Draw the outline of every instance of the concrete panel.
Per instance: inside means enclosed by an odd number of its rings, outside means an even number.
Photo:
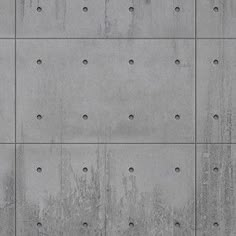
[[[0,3],[0,38],[14,38],[15,36],[15,0],[1,0]]]
[[[21,142],[143,142],[193,142],[194,134],[194,41],[187,40],[57,40],[17,40],[17,140]]]
[[[107,182],[106,219],[107,235],[112,236],[144,236],[142,235],[153,236],[159,235],[166,236],[191,236],[195,235],[194,216],[195,202],[194,192],[195,186],[194,161],[195,163],[194,152],[194,145],[171,145],[165,144],[163,145],[109,145],[106,164],[107,168],[106,176]]]
[[[57,236],[61,235],[66,236],[100,236],[104,235],[104,224],[105,220],[104,203],[104,192],[105,186],[103,185],[104,173],[104,151],[97,145],[36,145],[18,145],[17,150],[17,236],[33,236],[44,235]]]
[[[0,99],[0,142],[14,142],[14,119],[15,121],[14,114],[15,116],[14,99],[15,78],[14,76],[15,72],[14,63],[15,65],[14,52],[14,40],[9,40],[1,39],[0,42]]]
[[[6,144],[0,144],[0,235],[3,236],[11,236],[15,235],[15,150],[14,145]]]
[[[236,89],[236,82],[235,78],[236,70],[236,57],[235,59],[236,51],[236,42],[233,40],[198,40],[197,77],[197,112],[198,142],[217,143],[227,143],[236,142],[236,93],[234,92]]]
[[[236,37],[236,31],[235,27],[236,23],[236,0],[226,0],[222,1],[218,0],[197,0],[197,37],[212,38],[229,38]]]
[[[197,167],[198,171],[197,176],[198,181],[197,184],[197,208],[198,230],[197,235],[200,236],[212,235],[217,236],[232,236],[236,235],[236,227],[235,223],[236,219],[236,191],[235,193],[236,185],[236,145],[222,144],[204,144],[198,145],[197,156]]]
[[[104,0],[100,1],[94,0],[87,1],[79,0],[40,0],[26,0],[22,1],[17,1],[17,33],[18,37],[53,37],[102,38],[135,38],[139,37],[144,38],[152,38],[156,37],[173,38],[194,37],[194,0],[180,0],[176,1],[170,0],[134,0],[130,1],[124,0]]]

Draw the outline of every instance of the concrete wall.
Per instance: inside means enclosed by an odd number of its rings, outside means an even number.
[[[214,236],[236,236],[236,231],[236,146],[236,79],[236,0],[29,0],[0,0],[0,236]]]

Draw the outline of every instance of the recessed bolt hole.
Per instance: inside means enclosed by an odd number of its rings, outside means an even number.
[[[86,65],[88,64],[88,60],[83,60],[83,64]]]
[[[84,167],[83,170],[83,172],[88,172],[88,168],[86,167]]]
[[[175,10],[177,12],[181,11],[180,10],[180,7],[176,7]]]
[[[213,64],[218,65],[219,63],[219,62],[216,58],[213,62]]]
[[[134,168],[132,167],[130,167],[129,170],[129,172],[132,172],[130,173],[134,172]]]
[[[179,222],[175,222],[175,226],[178,227],[180,227],[180,223]]]
[[[218,172],[219,170],[219,168],[218,167],[214,167],[213,170],[214,172]]]
[[[40,167],[38,167],[37,170],[38,173],[41,173],[42,172],[42,168]]]
[[[180,115],[178,113],[176,116],[175,114],[175,119],[178,120],[180,120]]]
[[[41,7],[37,7],[37,11],[40,12],[42,11],[42,8]]]
[[[214,228],[215,227],[218,227],[220,225],[218,224],[220,223],[217,222],[213,223]]]
[[[132,222],[130,222],[129,225],[129,227],[134,227],[134,223]]]
[[[134,7],[130,7],[129,10],[130,12],[134,12]]]
[[[180,168],[178,167],[176,167],[175,170],[175,172],[179,173],[180,172]]]
[[[86,222],[84,222],[83,225],[84,227],[88,227],[88,223]]]
[[[42,223],[40,222],[38,222],[37,225],[38,227],[42,227]]]
[[[218,118],[220,117],[216,114],[212,117],[216,120],[220,119]]]
[[[38,65],[42,64],[42,60],[40,59],[38,59],[37,62]]]
[[[219,10],[219,8],[217,7],[215,7],[213,8],[214,12],[218,12]]]
[[[38,114],[37,117],[38,120],[41,120],[42,119],[42,115]]]
[[[176,59],[178,60],[175,60],[175,64],[178,65],[180,64],[180,60]]]
[[[129,60],[129,64],[132,65],[134,64],[134,60],[130,59],[132,60]]]
[[[86,115],[83,115],[83,119],[86,120],[88,119],[88,115],[84,114]]]
[[[88,8],[87,7],[83,7],[83,11],[86,12],[88,11]]]
[[[134,115],[130,114],[132,115],[129,115],[129,120],[133,120],[134,119]]]

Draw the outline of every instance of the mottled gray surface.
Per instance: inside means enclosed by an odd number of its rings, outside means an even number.
[[[1,0],[0,3],[0,38],[14,38],[15,28],[15,0]]]
[[[236,0],[196,0],[197,4],[197,37],[206,38],[236,38],[236,27],[235,29],[236,21]],[[218,8],[218,11],[215,9]]]
[[[187,40],[71,40],[17,40],[17,141],[22,142],[118,142],[124,143],[145,142],[194,142],[194,41]],[[40,57],[42,64],[38,65],[36,62]],[[176,59],[180,59],[180,65],[175,64]],[[42,114],[42,120],[37,119],[38,114]],[[84,59],[88,60],[88,65],[83,64]],[[84,114],[88,115],[88,120],[83,119]],[[129,119],[130,114],[134,115],[134,120]],[[134,59],[134,64],[129,64],[130,59]],[[180,119],[175,118],[176,114],[180,115]]]
[[[24,37],[64,37],[107,38],[105,37],[114,38],[114,37],[121,38],[142,38],[167,37],[171,38],[182,37],[194,38],[194,0],[181,0],[177,1],[169,0],[101,0],[91,0],[87,1],[81,0],[39,0],[17,0],[17,36]],[[37,7],[41,7],[41,12],[37,12]],[[88,8],[87,12],[83,11],[84,6]],[[179,12],[174,11],[176,7],[180,8]],[[132,12],[128,11],[131,6],[134,10]]]
[[[202,145],[198,145],[197,160],[197,202],[198,236],[232,236],[236,235],[236,227],[235,223],[236,217],[236,203],[235,205],[236,197],[235,191],[236,183],[236,176],[235,172],[236,168],[236,144],[204,144]]]
[[[1,39],[0,42],[0,125],[0,142],[4,143],[9,142],[14,142],[14,125],[15,127],[14,116],[15,111],[14,102],[15,84],[14,73],[15,75],[14,68],[15,68],[14,63],[15,59],[14,58],[14,40],[9,40]]]
[[[66,236],[89,235],[140,236],[144,235],[153,236],[159,235],[166,236],[178,235],[185,236],[194,235],[194,145],[100,145],[96,144],[90,145],[54,145],[30,145],[18,145],[17,150],[17,236],[60,235]],[[88,222],[88,227],[83,227],[83,222]],[[38,167],[42,167],[42,172],[37,172]],[[180,168],[180,172],[175,171],[176,166]],[[88,172],[83,172],[84,167],[88,168]],[[36,226],[38,222],[42,223],[41,227]],[[180,226],[175,226],[176,222],[180,222]],[[133,172],[128,171],[132,166]],[[134,222],[134,226],[128,225]]]
[[[15,234],[15,148],[14,144],[0,144],[0,236],[14,236]]]
[[[236,70],[236,40],[198,40],[197,49],[198,54],[197,63],[197,112],[198,142],[217,143],[227,143],[236,142],[236,82],[235,78]],[[218,59],[218,64],[213,63]],[[214,116],[218,114],[218,119]]]

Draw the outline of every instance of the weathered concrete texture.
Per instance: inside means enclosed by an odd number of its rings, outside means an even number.
[[[194,200],[194,145],[166,145],[109,145],[106,164],[107,191],[106,205],[107,235],[112,236],[154,236],[158,235],[167,236],[193,236],[195,227],[194,212],[195,207]],[[179,168],[179,171],[175,168]]]
[[[236,0],[223,0],[225,1],[217,0],[197,0],[197,37],[212,38],[227,38],[236,37],[236,32],[235,28],[236,22]]]
[[[235,78],[236,70],[236,42],[233,40],[198,40],[197,51],[198,49],[197,68],[197,113],[198,141],[203,142],[212,143],[216,142],[221,143],[227,143],[236,142],[236,82]]]
[[[0,38],[14,38],[15,36],[15,0],[1,0],[0,3]]]
[[[190,40],[49,40],[17,40],[17,140],[21,142],[118,142],[126,143],[141,142],[194,142],[194,41]],[[180,60],[180,64],[175,63],[176,58]],[[38,59],[42,59],[41,64],[37,64]],[[43,116],[37,118],[38,113]],[[88,61],[83,63],[83,59]]]
[[[17,148],[17,236],[33,236],[44,235],[57,236],[61,235],[66,236],[100,236],[104,235],[105,225],[104,190],[104,171],[105,155],[98,145],[82,145],[78,146],[74,145],[19,145]],[[83,169],[87,167],[87,172]]]
[[[235,172],[236,168],[236,145],[222,144],[204,144],[198,145],[197,156],[197,171],[198,169],[197,178],[197,211],[198,229],[197,236],[232,236],[236,235],[236,227],[235,223],[236,217],[236,203],[236,195],[235,191],[236,185],[236,176]]]
[[[14,96],[15,80],[14,76],[15,72],[14,65],[14,40],[10,40],[0,39],[0,96],[0,142],[14,142],[14,116],[15,112],[14,103]],[[1,22],[1,16],[0,19]]]
[[[14,236],[15,234],[15,147],[13,143],[13,145],[9,144],[0,144],[0,236]]]
[[[56,236],[60,235],[67,236],[87,235],[99,236],[103,235],[116,236],[140,236],[144,235],[151,236],[157,235],[168,236],[187,236],[194,235],[194,145],[108,145],[96,144],[92,145],[84,144],[80,145],[34,144],[18,145],[17,152],[17,236],[32,236],[45,235]],[[38,167],[42,168],[40,173],[36,171]],[[82,171],[84,167],[88,167],[87,172]],[[180,168],[179,172],[174,171],[176,167]],[[83,222],[87,222],[88,226],[84,226]],[[36,226],[39,221],[42,226]],[[105,224],[107,230],[105,235]]]
[[[21,37],[59,37],[112,38],[116,37],[121,38],[127,37],[132,38],[142,38],[167,37],[169,38],[188,37],[194,38],[194,0],[181,0],[177,1],[169,0],[103,0],[99,1],[95,0],[86,1],[80,0],[40,0],[19,0],[17,3],[17,35]],[[83,10],[84,6],[88,9]]]

